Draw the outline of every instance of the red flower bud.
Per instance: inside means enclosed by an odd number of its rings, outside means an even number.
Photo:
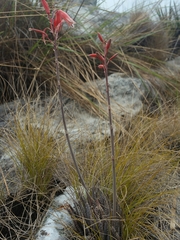
[[[104,63],[104,57],[98,53],[96,53],[97,57],[100,61]]]
[[[99,64],[101,65],[98,65],[99,70],[100,69],[104,69],[104,65],[103,64]]]
[[[105,49],[106,47],[106,53],[107,53],[111,45],[111,40],[110,38],[106,44]]]
[[[41,2],[47,14],[50,15],[50,9],[48,3],[47,4],[46,0],[41,0]]]
[[[100,33],[97,34],[99,39],[102,43],[105,43],[105,41]]]
[[[47,28],[43,30],[36,29],[32,28],[29,28],[29,31],[34,31],[38,33],[41,33],[42,34],[42,38],[45,45],[46,43],[45,41],[46,37],[48,40],[49,38],[46,32],[45,32]]]
[[[92,58],[96,58],[100,60],[100,61],[104,63],[104,57],[98,53],[92,53],[94,54],[90,54],[88,55]]]
[[[114,54],[109,60],[110,61],[115,58],[118,54],[118,53]]]
[[[93,58],[97,58],[97,54],[95,53],[91,53],[93,54],[89,54],[89,57]]]

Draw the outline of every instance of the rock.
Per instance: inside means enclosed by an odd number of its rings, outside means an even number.
[[[36,236],[36,240],[68,240],[68,229],[71,230],[74,226],[73,220],[70,215],[67,209],[71,206],[73,209],[74,205],[74,201],[76,200],[76,196],[75,191],[72,187],[67,187],[62,195],[55,197],[42,222],[42,226],[39,230]]]
[[[114,73],[108,77],[111,102],[111,107],[113,115],[114,120],[122,126],[122,119],[129,120],[140,112],[143,108],[143,101],[149,97],[155,98],[156,94],[151,85],[147,82],[137,78],[123,78],[120,73]],[[85,141],[94,139],[98,139],[101,137],[109,134],[109,124],[108,117],[105,119],[100,118],[87,111],[79,106],[75,102],[71,100],[64,107],[66,112],[67,120],[67,124],[68,130],[70,134],[71,140],[77,144],[82,138],[84,142]],[[84,88],[86,92],[92,92],[97,95],[97,98],[90,97],[93,102],[107,113],[106,86],[105,79],[100,80],[102,81],[97,80],[90,83],[85,84]],[[98,101],[98,96],[101,96],[102,102]],[[56,122],[60,116],[58,114]],[[64,132],[63,127],[60,131]]]
[[[151,99],[158,97],[152,86],[149,82],[137,78],[133,78],[123,77],[121,73],[113,73],[108,78],[111,103],[111,107],[113,115],[115,121],[121,124],[122,118],[129,120],[136,115],[143,109],[144,105],[144,98],[147,102],[149,97]],[[99,134],[103,136],[109,132],[109,125],[108,118],[100,118],[94,114],[93,114],[81,106],[73,100],[66,97],[64,97],[64,108],[67,126],[71,140],[77,142],[81,135],[84,141],[90,138],[98,138]],[[94,102],[99,109],[104,110],[107,114],[106,87],[105,79],[100,80],[95,80],[89,83],[85,83],[83,87],[84,91],[87,92],[88,97]],[[59,105],[56,100],[55,106],[51,106],[52,110],[50,123],[51,125],[52,132],[56,129],[59,122],[62,118],[61,114],[59,110]],[[47,99],[45,103],[41,102],[36,105],[35,109],[37,117],[36,117],[38,122],[46,113],[47,109],[49,105],[48,101],[51,102],[51,99]],[[12,120],[11,113],[6,115],[6,121]],[[63,125],[59,130],[60,135],[64,135]],[[21,114],[22,122],[24,117]],[[98,97],[92,97],[93,94]],[[33,123],[37,124],[38,127],[38,123]],[[32,106],[33,109],[33,103]]]
[[[149,82],[136,78],[121,77],[123,75],[119,73],[115,73],[109,76],[109,87],[113,120],[120,125],[122,132],[126,123],[131,120],[131,118],[138,114],[144,107],[144,99],[148,100],[148,98],[152,99],[158,97]],[[99,117],[81,106],[73,100],[64,96],[63,98],[65,115],[68,130],[70,138],[74,151],[79,151],[84,145],[88,141],[101,139],[106,136],[109,136],[109,124],[108,117]],[[48,129],[51,129],[52,135],[58,128],[58,133],[59,137],[64,136],[65,134],[62,122],[62,117],[59,108],[58,98],[53,102],[52,98],[47,98],[46,100],[34,103],[32,103],[32,108],[36,115],[35,119],[32,119],[32,123],[35,127],[39,127],[42,117],[44,119],[51,104],[51,112],[50,119],[48,119]],[[95,80],[89,83],[85,83],[83,87],[88,96],[98,108],[102,110],[107,114],[106,87],[105,79],[100,80]],[[17,101],[16,102],[0,106],[2,119],[2,126],[6,126],[10,127],[13,125],[13,120],[12,116],[16,111],[16,107],[19,115],[19,119],[22,124],[26,124],[26,109],[24,106],[24,111],[19,111],[20,105]],[[16,183],[15,171],[10,150],[6,145],[6,151],[0,160],[1,166],[3,171],[7,176],[8,182]],[[9,192],[14,191],[14,185],[10,184]],[[11,175],[13,170],[14,177]],[[8,120],[11,124],[8,126]],[[22,106],[25,104],[21,101]],[[9,113],[8,109],[12,109]],[[1,137],[3,140],[3,133]],[[92,97],[92,95],[97,97]],[[68,147],[67,150],[69,152]]]
[[[0,105],[0,130],[3,126],[4,128],[8,122],[12,120],[12,114],[10,114],[16,112],[16,111],[18,107],[19,104],[22,107],[25,103],[26,102],[22,99],[19,100],[18,100],[6,103]],[[1,137],[1,132],[0,135]]]
[[[21,183],[17,176],[16,172],[16,168],[14,163],[10,155],[5,153],[5,154],[2,155],[0,159],[0,178],[1,186],[4,196],[11,195],[9,194],[14,194],[20,189],[21,185]]]
[[[123,128],[125,127],[124,123],[129,121],[143,109],[144,105],[144,98],[147,102],[149,98],[157,98],[157,96],[151,85],[147,82],[137,78],[123,78],[121,73],[115,73],[109,76],[109,83],[111,103],[111,107],[113,115],[113,120],[117,123]],[[109,135],[109,122],[108,117],[104,118],[101,118],[85,109],[72,99],[64,99],[64,108],[67,127],[72,144],[75,151],[78,151],[79,147],[84,143],[88,141],[101,139],[104,137]],[[100,110],[103,110],[107,115],[106,87],[105,79],[100,80],[96,80],[92,82],[84,84],[84,91],[88,93],[88,96]],[[59,137],[65,135],[64,129],[62,123],[62,118],[61,114],[59,110],[59,105],[56,105],[53,109],[51,119],[48,123],[52,133],[58,128]],[[44,115],[46,111],[46,107],[36,108],[37,119],[41,119]],[[34,122],[35,126],[39,127],[38,126],[39,122]],[[97,98],[92,97],[91,93],[95,94]],[[60,120],[62,126],[58,127]],[[23,116],[22,119],[23,122]]]
[[[143,99],[147,98],[148,95],[151,95],[151,97],[155,97],[156,94],[149,82],[136,78],[132,78],[124,77],[123,78],[121,73],[114,73],[108,77],[109,86],[109,90],[111,101],[112,106],[112,111],[114,111],[114,114],[119,116],[121,115],[130,116],[130,117],[134,116],[142,110],[143,106]],[[104,97],[106,100],[106,86],[105,79],[101,80],[103,81],[94,81],[94,82],[90,84],[90,89],[91,88],[93,84],[97,90],[98,89]]]
[[[165,64],[168,70],[174,75],[179,74],[180,72],[180,56],[179,56],[174,59],[166,62],[166,64]]]
[[[151,84],[147,81],[140,79],[136,78],[132,78],[122,77],[122,74],[118,73],[113,73],[108,77],[109,81],[109,87],[111,103],[111,107],[114,119],[121,124],[121,118],[130,119],[136,115],[144,108],[144,104],[145,100],[157,98],[158,97]],[[100,118],[79,105],[78,103],[71,99],[64,97],[64,107],[65,115],[67,126],[71,140],[72,141],[76,142],[80,140],[86,141],[92,139],[99,139],[100,136],[105,136],[109,131],[109,123],[108,118]],[[87,92],[89,98],[98,106],[100,110],[104,110],[107,114],[106,87],[105,79],[100,80],[96,80],[90,83],[85,83],[83,87],[85,92]],[[51,106],[52,110],[51,119],[51,126],[52,134],[62,119],[61,114],[59,110],[59,102],[57,105],[57,99],[54,106]],[[35,107],[36,117],[39,121],[46,113],[48,104],[51,100],[50,99],[44,103],[41,102]],[[96,99],[92,97],[91,92],[95,92],[97,96],[101,96],[101,102]],[[7,123],[8,119],[12,121],[12,116],[9,112],[5,117]],[[59,135],[64,135],[64,130],[62,126],[59,130]],[[24,117],[25,116],[21,115],[21,122],[25,121]],[[40,123],[34,123],[36,126]]]

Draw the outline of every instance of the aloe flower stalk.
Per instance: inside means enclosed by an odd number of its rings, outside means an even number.
[[[50,14],[50,9],[48,3],[47,4],[46,0],[41,0],[43,6],[48,16],[49,21],[50,25],[50,27],[48,27],[43,30],[36,29],[32,28],[29,28],[29,31],[34,31],[42,34],[42,37],[44,42],[44,44],[46,39],[51,42],[52,42],[56,39],[57,41],[58,37],[58,34],[61,30],[64,22],[68,24],[69,27],[74,27],[75,23],[75,21],[65,12],[61,10],[57,10],[51,14],[53,15],[51,17]],[[53,41],[49,38],[47,33],[45,32],[48,31],[53,34],[54,39]]]
[[[64,127],[66,138],[71,155],[73,161],[80,181],[83,186],[84,187],[89,198],[90,200],[91,198],[89,194],[85,183],[80,171],[73,151],[69,137],[65,119],[63,106],[62,97],[62,91],[60,77],[60,72],[58,58],[58,43],[59,35],[58,35],[62,28],[63,24],[64,23],[68,24],[69,27],[74,27],[75,21],[65,12],[61,10],[57,10],[51,14],[53,15],[51,17],[50,14],[50,9],[48,4],[46,0],[41,0],[41,2],[48,16],[50,26],[42,30],[31,28],[29,28],[29,31],[34,31],[41,34],[42,36],[43,41],[46,45],[46,41],[48,41],[52,43],[55,56],[56,70],[57,83],[58,87],[58,91],[61,108],[62,119]],[[51,33],[53,37],[53,40],[50,39],[47,33],[47,32]]]
[[[114,54],[108,61],[107,56],[109,48],[110,50],[111,43],[111,39],[110,39],[107,41],[106,42],[100,33],[98,33],[98,37],[101,42],[103,45],[104,50],[104,54],[97,53],[93,53],[89,55],[92,58],[98,58],[96,59],[100,60],[101,64],[98,65],[99,68],[104,70],[104,73],[106,81],[106,86],[107,98],[108,106],[109,124],[110,129],[111,145],[111,153],[112,165],[113,183],[113,215],[115,218],[116,214],[116,204],[117,200],[116,181],[115,160],[114,140],[113,125],[112,121],[112,117],[111,108],[109,91],[108,74],[108,65],[110,61],[114,59],[117,55],[118,54]]]

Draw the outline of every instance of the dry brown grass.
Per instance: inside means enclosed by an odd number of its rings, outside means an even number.
[[[53,95],[56,91],[56,81],[54,71],[54,63],[52,51],[52,47],[49,45],[44,46],[39,35],[28,31],[29,27],[44,29],[48,24],[43,15],[45,13],[36,9],[31,5],[29,1],[23,2],[17,1],[16,10],[14,13],[14,5],[7,0],[5,5],[1,0],[2,7],[1,10],[1,23],[0,27],[1,37],[0,42],[2,49],[0,58],[1,82],[0,80],[1,102],[9,101],[17,98],[30,97],[35,98],[40,95],[43,97],[49,95]],[[158,74],[152,67],[161,65],[171,50],[168,48],[171,37],[162,20],[155,24],[152,20],[146,10],[140,12],[132,13],[128,24],[113,32],[111,36],[113,40],[112,48],[110,55],[118,52],[118,56],[109,66],[109,74],[116,71],[127,74],[125,75],[143,77],[144,73],[149,76],[156,76],[160,81],[163,79],[171,84],[170,80],[162,74]],[[97,50],[101,51],[99,44],[95,41],[96,29],[83,40],[80,36],[73,37],[70,33],[66,32],[61,38],[59,44],[60,55],[59,59],[62,83],[63,90],[71,97],[87,108],[96,110],[91,101],[87,98],[85,89],[83,87],[83,83],[92,81],[94,79],[99,79],[103,76],[103,72],[99,70],[94,62],[87,57],[88,54]]]
[[[115,143],[118,200],[121,225],[121,231],[122,239],[142,238],[143,239],[171,239],[170,225],[174,225],[174,232],[176,225],[172,205],[172,198],[175,202],[178,188],[179,155],[180,127],[180,120],[178,107],[170,108],[166,107],[164,112],[162,108],[158,115],[149,116],[141,114],[131,121],[126,128],[126,132],[116,132]],[[41,220],[47,205],[43,205],[44,200],[48,205],[54,194],[55,189],[54,186],[44,194],[39,190],[39,183],[35,173],[26,183],[22,177],[21,180],[24,191],[20,190],[15,197],[11,196],[1,202],[1,218],[0,225],[3,235],[5,230],[8,237],[9,232],[13,235],[8,239],[20,239],[24,234],[24,239],[27,239],[27,233],[32,240]],[[89,143],[83,143],[83,148],[77,150],[76,154],[82,174],[88,187],[100,202],[102,208],[106,207],[105,214],[110,213],[112,206],[112,186],[111,159],[109,139],[107,138],[100,141],[96,141]],[[51,152],[56,153],[49,143],[49,138],[51,144],[51,133],[54,139],[58,137],[49,130],[50,138],[46,136],[51,117],[48,113],[52,108],[47,106],[47,111],[44,116],[43,121],[39,121],[39,131],[36,127],[37,117],[39,118],[39,112],[34,113],[34,108],[39,106],[38,102],[34,105],[27,105],[27,108],[23,107],[16,116],[16,124],[13,128],[13,139],[8,135],[11,142],[11,148],[14,143],[16,159],[20,157],[22,163],[25,156],[29,159],[33,156],[34,146],[38,145],[43,150],[43,154],[47,153],[43,149],[47,149],[48,157]],[[64,147],[64,138],[58,144],[58,151],[56,156],[59,156],[58,167],[54,170],[53,174],[61,183],[70,184],[77,188],[77,195],[81,193],[78,192],[79,181],[73,165],[69,160],[68,154],[61,151]],[[97,237],[102,226],[97,223],[97,215],[92,215],[95,217],[89,222],[93,223],[94,229],[90,230],[88,221],[84,222],[84,230],[87,235],[96,235],[95,239],[103,239],[101,234]],[[80,202],[81,210],[78,210],[81,219],[78,224],[80,230],[73,235],[82,240],[84,237],[77,234],[84,234],[81,223],[83,218],[90,217],[83,207],[87,200],[86,198],[80,195]],[[22,204],[25,208],[23,215],[17,215],[13,212],[18,201],[23,210]],[[34,168],[31,160],[28,165],[24,165],[27,174],[29,169]],[[43,165],[39,164],[36,167],[36,173],[41,174]],[[13,227],[6,231],[9,224],[16,224],[18,227],[14,232]],[[30,218],[29,213],[30,209],[35,212],[34,219]],[[26,140],[26,155],[21,147]],[[36,211],[37,206],[41,206],[42,200],[42,210]],[[21,126],[22,116],[26,124]],[[108,216],[100,220],[108,222]],[[48,179],[46,186],[53,185]],[[108,227],[103,230],[108,234]],[[23,226],[22,219],[26,219]],[[63,188],[57,185],[58,190]],[[29,221],[29,226],[26,222]]]
[[[178,226],[173,211],[172,201],[177,201],[179,180],[178,174],[179,164],[179,157],[178,153],[179,149],[180,123],[179,114],[173,111],[168,114],[164,112],[163,115],[150,117],[140,115],[131,122],[127,130],[127,134],[116,135],[116,142],[115,146],[116,152],[115,158],[116,162],[118,201],[120,209],[118,213],[120,217],[121,224],[121,235],[122,239],[131,239],[135,238],[146,239],[172,239],[171,225],[175,221],[174,226]],[[90,143],[84,146],[78,158],[84,178],[89,187],[93,191],[97,191],[97,198],[103,210],[106,217],[108,217],[110,211],[107,209],[112,207],[112,185],[111,158],[109,140],[104,138],[104,140]],[[86,234],[91,237],[95,235],[95,239],[104,239],[106,238],[96,236],[97,232],[102,231],[107,234],[107,229],[102,230],[102,226],[97,225],[99,217],[88,221],[90,216],[88,211],[85,207],[87,203],[87,198],[80,198],[78,205],[81,210],[76,210],[80,216],[79,224],[77,229],[81,229],[81,234]],[[72,182],[74,186],[78,185],[77,180],[73,174]],[[80,223],[82,220],[83,214],[84,233]],[[172,230],[176,233],[176,227]],[[100,221],[104,222],[103,216]],[[93,229],[91,230],[91,223]],[[93,190],[94,186],[96,190]]]

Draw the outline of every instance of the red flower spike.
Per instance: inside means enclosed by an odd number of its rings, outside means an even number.
[[[102,43],[105,43],[105,41],[100,33],[97,34],[99,39]]]
[[[75,21],[65,12],[61,10],[54,11],[52,14],[52,16],[50,16],[50,9],[48,4],[46,0],[41,0],[41,2],[45,10],[48,15],[50,26],[50,27],[45,28],[43,31],[38,29],[29,28],[29,31],[34,31],[42,34],[43,42],[46,43],[45,41],[46,39],[51,42],[53,41],[49,38],[47,32],[46,34],[47,29],[50,33],[52,33],[54,38],[56,39],[58,38],[58,34],[60,31],[64,22],[66,22],[70,27],[74,27]]]
[[[71,18],[70,17],[67,13],[61,10],[57,10],[55,13],[55,14],[54,18],[52,22],[53,22],[53,25],[55,32],[59,32],[64,21],[65,22],[71,27],[74,27],[75,21]]]
[[[47,14],[50,15],[50,9],[48,3],[47,4],[46,0],[41,0],[41,2]]]

